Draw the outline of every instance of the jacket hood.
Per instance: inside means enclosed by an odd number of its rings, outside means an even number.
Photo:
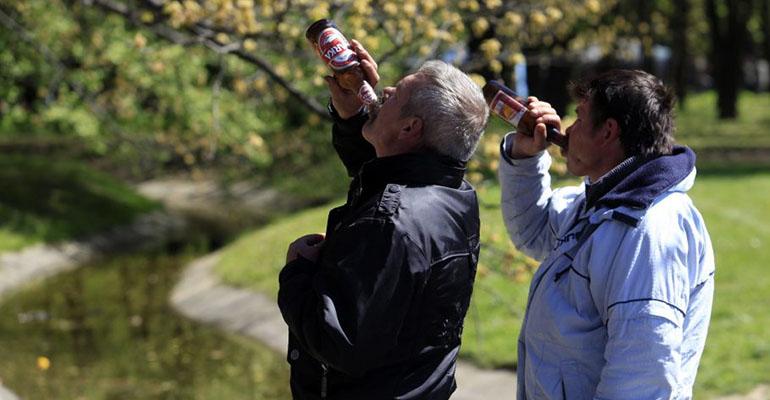
[[[631,159],[624,163],[625,171],[612,171],[602,181],[612,177],[613,173],[623,177],[603,195],[596,199],[594,205],[598,208],[602,207],[613,208],[624,206],[636,209],[646,209],[662,194],[670,190],[687,191],[692,185],[694,180],[695,154],[690,148],[683,146],[675,146],[671,154],[658,156],[650,159],[635,160]],[[587,199],[589,195],[587,187]],[[601,185],[600,181],[597,185]]]

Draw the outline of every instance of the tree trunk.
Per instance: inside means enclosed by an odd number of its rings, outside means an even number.
[[[684,108],[687,92],[687,72],[689,56],[687,32],[689,24],[690,0],[679,0],[674,3],[674,13],[672,17],[673,33],[673,40],[672,45],[673,49],[672,64],[672,78],[675,91],[679,101],[680,107]]]
[[[748,38],[746,34],[746,25],[751,7],[751,0],[726,0],[726,14],[723,19],[718,13],[715,0],[706,0],[705,4],[707,17],[710,26],[712,47],[711,51],[713,72],[718,98],[717,104],[719,117],[723,119],[730,119],[738,117],[737,104],[738,94],[742,80],[742,71],[743,53],[745,42]]]
[[[652,50],[652,31],[650,1],[640,1],[637,3],[638,21],[639,23],[637,27],[641,27],[643,23],[647,30],[644,32],[639,31],[638,36],[642,41],[641,45],[642,55],[642,69],[651,74],[655,74],[654,61]]]
[[[762,4],[761,8],[762,16],[761,20],[762,22],[762,50],[763,56],[765,60],[770,61],[770,0],[762,0]]]
[[[572,64],[560,58],[551,58],[549,63],[542,64],[538,62],[531,62],[527,64],[527,82],[530,96],[535,96],[551,104],[559,115],[564,115],[566,111],[567,106],[571,100],[568,93],[567,86],[572,74]]]

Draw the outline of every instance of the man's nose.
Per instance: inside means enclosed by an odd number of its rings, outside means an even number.
[[[388,86],[390,87],[386,87],[383,89],[383,93],[388,96],[392,95],[395,91],[395,87],[392,87]]]

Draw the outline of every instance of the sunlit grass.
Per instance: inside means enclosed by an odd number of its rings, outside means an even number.
[[[35,242],[52,242],[80,237],[121,224],[127,223],[140,214],[158,208],[157,204],[135,193],[131,188],[106,175],[77,162],[58,160],[52,157],[34,156],[1,156],[0,161],[0,246],[0,251],[15,250]]]

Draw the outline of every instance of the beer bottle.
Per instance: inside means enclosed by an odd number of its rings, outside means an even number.
[[[517,132],[523,133],[529,136],[533,136],[536,123],[533,115],[527,112],[527,100],[517,96],[512,90],[501,83],[496,81],[488,81],[482,89],[485,98],[489,106],[491,111],[516,128]],[[567,139],[565,135],[561,134],[555,126],[550,125],[546,125],[546,140],[563,148],[567,148]]]
[[[368,107],[377,101],[377,96],[372,87],[365,79],[364,73],[360,66],[360,62],[356,54],[351,48],[349,42],[339,30],[333,21],[325,19],[321,19],[310,25],[306,31],[305,36],[315,48],[318,54],[333,71],[335,78],[341,87],[355,92],[363,104]]]

